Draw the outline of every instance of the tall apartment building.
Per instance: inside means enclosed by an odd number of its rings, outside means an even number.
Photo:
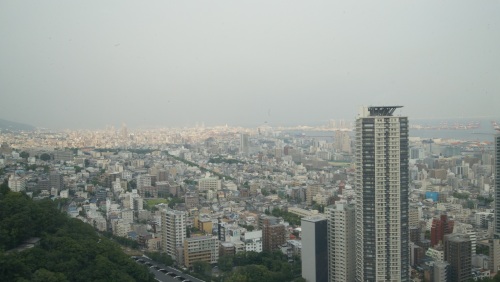
[[[444,242],[445,248],[445,261],[450,264],[450,281],[463,282],[472,280],[471,245],[470,237],[466,234],[453,233],[445,236]]]
[[[193,262],[198,261],[203,261],[207,262],[211,264],[217,263],[219,256],[219,242],[216,237],[203,236],[188,238],[184,240],[184,265],[189,268]]]
[[[175,260],[178,259],[177,250],[179,247],[183,247],[183,243],[186,237],[186,212],[174,210],[166,209],[161,211],[161,220],[162,242],[162,249]]]
[[[328,282],[328,272],[324,270],[328,269],[327,227],[327,221],[325,217],[320,215],[307,217],[301,219],[302,235],[302,277],[308,281],[324,282]]]
[[[393,116],[394,111],[400,106],[383,106],[379,107],[364,107],[356,121],[356,224],[356,281],[409,281],[409,261],[408,190],[409,180],[408,157],[408,117]]]
[[[242,133],[240,137],[240,154],[245,155],[243,156],[248,156],[249,154],[249,135],[244,133]]]
[[[337,203],[327,207],[325,210],[328,222],[328,228],[327,232],[328,236],[328,271],[329,281],[355,281],[356,263],[355,219],[355,207],[353,204],[341,203]]]
[[[500,132],[494,136],[494,189],[495,193],[494,200],[495,205],[494,216],[494,235],[492,239],[490,239],[490,253],[491,269],[495,274],[500,268]]]

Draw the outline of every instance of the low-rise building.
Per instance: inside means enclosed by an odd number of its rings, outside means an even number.
[[[184,265],[189,268],[193,262],[198,261],[203,261],[207,262],[211,264],[216,263],[219,257],[219,242],[216,237],[202,236],[196,237],[188,238],[184,240]]]

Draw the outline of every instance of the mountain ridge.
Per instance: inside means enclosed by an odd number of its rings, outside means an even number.
[[[0,130],[20,131],[32,131],[36,129],[35,127],[31,125],[13,121],[7,120],[0,118]]]

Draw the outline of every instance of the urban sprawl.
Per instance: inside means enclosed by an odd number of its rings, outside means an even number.
[[[254,128],[228,126],[137,130],[109,127],[105,130],[69,130],[58,132],[44,129],[31,132],[0,131],[0,178],[6,180],[11,191],[24,192],[34,199],[66,199],[64,209],[69,216],[82,220],[100,231],[137,242],[140,251],[168,253],[179,269],[191,269],[194,262],[203,261],[210,264],[216,275],[218,258],[246,252],[282,252],[291,262],[301,257],[302,277],[307,281],[467,281],[495,276],[500,266],[500,210],[500,135],[491,134],[488,142],[415,137],[412,133],[419,127],[410,127],[411,117],[398,116],[398,106],[363,107],[354,122],[334,121],[319,127],[273,127],[267,124]]]

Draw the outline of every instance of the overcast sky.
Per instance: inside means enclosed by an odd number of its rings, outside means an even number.
[[[145,126],[194,126],[196,122],[208,125],[231,125],[256,126],[266,121],[270,124],[319,124],[331,119],[354,119],[361,105],[403,105],[402,113],[411,119],[465,117],[500,117],[500,1],[336,1],[273,0],[257,1],[107,1],[37,1],[1,0],[0,8],[0,118],[51,128],[103,128],[107,125],[120,126],[123,121],[130,127]]]

